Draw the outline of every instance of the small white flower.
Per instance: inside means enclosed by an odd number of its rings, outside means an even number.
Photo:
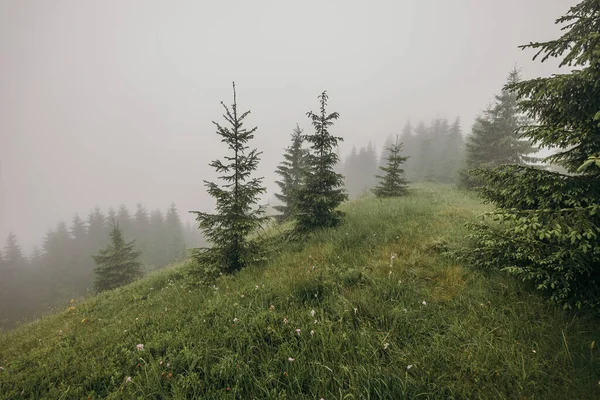
[[[311,336],[314,336],[315,332],[314,330],[311,330],[310,333]]]
[[[284,324],[288,324],[288,322],[287,318],[284,317],[283,322]]]
[[[274,311],[275,310],[275,306],[273,305],[272,304],[269,308],[270,311]]]
[[[413,368],[414,365],[410,364],[412,365],[407,365],[406,369],[409,370],[412,368]]]
[[[359,308],[353,308],[355,315],[357,313],[358,309]]]
[[[255,289],[258,290],[259,288],[259,286],[257,285],[255,285]]]
[[[296,334],[300,335],[301,331],[301,329],[297,329],[295,330]]]
[[[129,375],[126,379],[126,383],[130,383],[132,381],[132,377],[130,376]]]
[[[311,310],[310,313],[311,317],[314,317],[316,313],[315,310]]]
[[[292,363],[296,360],[294,358],[290,357],[289,356],[288,360],[291,364]]]
[[[234,318],[233,321],[233,323],[237,323],[239,321],[238,318]]]
[[[168,369],[170,367],[170,363],[167,363],[166,366]]]
[[[168,309],[166,306],[164,310],[166,313],[168,310]]]
[[[3,371],[4,369],[1,365],[0,367],[0,371]]]
[[[314,324],[317,324],[318,322],[319,321],[315,319],[314,322]]]
[[[138,344],[136,347],[137,350],[139,351],[143,351],[144,349],[144,345],[142,344]]]
[[[428,305],[427,304],[427,303],[424,299],[421,304],[424,306]]]
[[[389,343],[384,343],[383,347],[385,351],[385,349],[388,349],[389,345]]]
[[[62,335],[63,333],[62,329],[61,331],[60,329],[58,332],[59,335]]]

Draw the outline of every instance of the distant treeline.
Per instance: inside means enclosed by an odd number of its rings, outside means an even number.
[[[47,232],[41,247],[36,246],[29,257],[25,255],[14,234],[9,234],[4,250],[0,255],[0,328],[12,327],[18,320],[25,320],[52,307],[64,304],[70,299],[88,294],[92,289],[95,265],[91,256],[107,245],[113,222],[118,225],[127,241],[135,240],[136,246],[142,253],[142,258],[146,272],[162,268],[186,255],[186,248],[196,247],[204,245],[201,233],[188,222],[184,228],[174,203],[164,214],[160,209],[149,212],[139,203],[135,214],[131,215],[127,207],[123,205],[116,211],[112,207],[106,215],[98,208],[91,211],[85,221],[76,214],[70,226],[63,222],[59,222],[54,229]]]
[[[427,181],[443,183],[457,183],[460,177],[458,171],[462,168],[463,158],[464,141],[459,117],[451,125],[446,118],[436,118],[428,126],[422,121],[414,128],[409,121],[404,127],[399,139],[402,144],[402,155],[410,157],[403,165],[406,178],[410,181]],[[354,198],[371,189],[377,184],[376,175],[380,174],[378,167],[384,164],[384,160],[388,156],[387,149],[396,141],[396,136],[390,134],[383,145],[381,152],[378,156],[375,146],[371,143],[357,151],[356,146],[345,159],[340,171],[345,177],[345,184],[350,198]]]

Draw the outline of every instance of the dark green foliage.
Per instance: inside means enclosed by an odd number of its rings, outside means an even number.
[[[584,168],[580,168],[589,157],[600,154],[599,125],[600,113],[600,42],[598,38],[598,26],[600,22],[600,2],[587,0],[570,9],[566,16],[559,19],[556,23],[566,23],[565,32],[560,39],[542,43],[533,43],[522,47],[538,49],[537,56],[543,55],[543,61],[551,57],[562,57],[561,65],[582,67],[565,74],[513,83],[504,90],[511,91],[519,100],[519,108],[537,123],[521,127],[521,134],[543,147],[555,147],[559,152],[545,160],[567,169],[569,175],[518,165],[500,167],[493,170],[482,169],[475,176],[484,183],[482,193],[485,199],[499,207],[490,216],[502,224],[476,226],[475,247],[471,254],[476,265],[485,268],[503,268],[545,292],[555,301],[566,307],[581,307],[600,308],[600,170],[593,161]]]
[[[305,136],[305,140],[310,144],[310,151],[308,158],[310,167],[306,176],[305,183],[298,193],[297,213],[296,218],[298,231],[309,231],[317,228],[330,227],[340,224],[344,214],[336,208],[348,198],[343,186],[343,175],[334,171],[335,166],[339,159],[335,152],[338,142],[344,139],[330,135],[329,129],[340,116],[336,111],[327,115],[326,110],[328,97],[326,91],[319,94],[320,104],[320,113],[316,114],[309,110],[307,114],[315,130],[314,134]]]
[[[279,220],[286,220],[294,215],[296,206],[295,207],[297,193],[303,183],[307,168],[307,150],[302,148],[303,142],[303,132],[297,125],[292,134],[292,144],[285,150],[284,159],[276,169],[276,173],[281,176],[281,180],[276,182],[282,192],[274,196],[284,204],[275,206],[273,208],[281,213],[278,217]]]
[[[222,186],[212,182],[204,181],[210,195],[216,199],[216,214],[195,211],[200,227],[213,247],[194,252],[200,263],[209,263],[224,272],[231,272],[241,269],[253,260],[257,254],[256,244],[247,237],[256,231],[265,219],[263,206],[256,207],[259,195],[266,191],[262,184],[262,178],[252,178],[251,173],[257,169],[260,153],[255,149],[249,150],[248,142],[254,138],[255,127],[249,130],[243,128],[243,120],[249,115],[250,110],[238,115],[235,82],[233,88],[234,99],[231,109],[221,102],[225,111],[224,118],[231,127],[225,127],[213,121],[217,128],[217,133],[227,145],[232,154],[225,157],[225,163],[217,159],[210,164],[220,174],[219,178],[226,183]]]
[[[402,165],[408,158],[400,155],[402,148],[402,143],[398,142],[400,138],[396,137],[396,142],[388,147],[387,166],[379,166],[380,169],[385,172],[385,176],[377,175],[377,177],[380,181],[378,185],[372,190],[377,197],[398,197],[406,194],[407,182],[404,176],[404,171],[401,167]]]
[[[110,234],[111,243],[105,248],[100,250],[98,255],[91,256],[97,266],[94,270],[96,277],[94,283],[94,289],[99,292],[116,288],[132,282],[141,276],[141,269],[142,263],[138,260],[142,252],[135,250],[134,241],[126,243],[122,233],[117,224],[114,224]]]
[[[472,177],[469,171],[482,168],[489,169],[506,164],[515,164],[522,165],[536,160],[528,155],[537,151],[529,140],[518,136],[517,129],[527,123],[527,117],[519,111],[517,101],[517,94],[505,86],[499,95],[495,95],[495,102],[477,118],[473,126],[471,135],[467,137],[465,148],[465,168],[461,173],[461,185],[472,188],[480,183]],[[507,85],[517,84],[521,80],[518,70],[514,69],[508,74]]]

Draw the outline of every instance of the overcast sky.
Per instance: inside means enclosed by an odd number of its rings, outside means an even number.
[[[305,0],[301,1],[271,0],[208,1],[194,0],[0,0],[0,244],[12,230],[26,249],[42,241],[44,233],[61,219],[69,223],[75,211],[86,217],[90,208],[144,203],[147,208],[165,208],[174,201],[182,212],[193,209],[211,210],[214,203],[206,194],[202,180],[216,177],[207,163],[225,153],[211,121],[221,119],[220,101],[232,103],[231,82],[236,81],[239,108],[253,110],[247,126],[259,126],[253,145],[265,152],[259,170],[272,196],[275,167],[296,123],[309,129],[306,111],[319,108],[316,97],[325,88],[330,94],[330,110],[341,114],[332,132],[345,138],[342,154],[373,139],[379,149],[387,133],[397,133],[406,122],[460,116],[467,133],[475,116],[501,88],[510,69],[517,63],[526,78],[556,73],[556,63],[531,62],[532,51],[521,51],[516,46],[533,41],[553,39],[560,33],[553,21],[578,2],[566,0]]]

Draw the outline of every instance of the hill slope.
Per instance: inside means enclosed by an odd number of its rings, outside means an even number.
[[[0,336],[0,399],[158,398],[419,398],[442,397],[473,398],[600,398],[600,323],[584,315],[563,312],[524,288],[521,284],[498,275],[484,276],[441,255],[440,248],[461,244],[467,233],[463,224],[485,209],[475,199],[446,187],[421,186],[407,198],[387,200],[365,199],[346,204],[347,217],[344,226],[319,233],[304,243],[283,243],[263,267],[250,268],[232,276],[224,276],[212,289],[189,286],[184,265],[157,273],[126,287],[72,304],[69,309]]]

